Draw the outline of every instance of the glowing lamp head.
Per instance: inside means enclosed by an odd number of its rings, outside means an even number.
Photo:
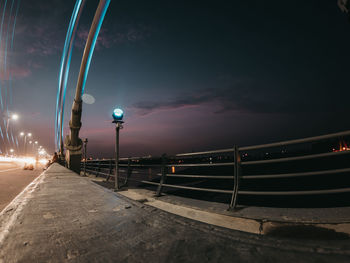
[[[20,117],[16,114],[14,114],[10,117],[14,120],[16,120]]]
[[[26,133],[22,132],[21,131],[20,136],[24,136],[24,134]]]
[[[112,116],[115,121],[121,121],[123,118],[124,113],[123,110],[119,109],[120,108],[115,108],[117,109],[114,109]]]

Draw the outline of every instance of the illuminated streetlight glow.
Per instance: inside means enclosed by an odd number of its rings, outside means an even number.
[[[28,133],[27,136],[31,137],[32,135],[32,133]]]
[[[123,118],[124,113],[122,109],[118,108],[117,108],[115,109],[114,110],[112,116],[115,121],[121,121]]]
[[[13,153],[14,151],[14,149],[10,149],[10,152]]]
[[[29,141],[29,144],[32,144],[32,141]]]
[[[35,141],[35,144],[38,144],[38,141]]]
[[[20,117],[16,114],[12,114],[10,117],[10,115],[6,115],[7,119],[6,132],[8,132],[10,120],[13,119],[11,120],[16,120]]]
[[[20,136],[24,136],[24,134],[26,133],[22,132],[21,131]]]

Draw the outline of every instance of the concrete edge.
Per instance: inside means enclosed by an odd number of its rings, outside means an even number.
[[[277,228],[295,226],[311,226],[325,229],[345,234],[350,235],[350,223],[337,223],[333,224],[327,223],[321,223],[283,222],[279,221],[255,219],[231,216],[215,213],[183,206],[177,205],[144,195],[136,192],[131,189],[120,191],[117,193],[132,200],[142,202],[142,203],[156,208],[173,214],[201,222],[221,227],[255,234],[264,235]]]
[[[38,187],[42,182],[46,173],[49,170],[46,170],[43,172],[29,184],[0,212],[0,247],[1,247],[5,239],[9,233],[11,228],[14,224],[19,215],[31,197],[31,195]]]

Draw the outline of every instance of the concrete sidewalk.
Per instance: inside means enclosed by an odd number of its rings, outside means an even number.
[[[350,241],[347,236],[339,236],[333,239],[295,240],[251,234],[213,226],[177,216],[129,199],[93,183],[90,179],[81,177],[62,167],[55,163],[23,191],[7,208],[0,213],[0,262],[140,262],[281,262],[350,262]]]

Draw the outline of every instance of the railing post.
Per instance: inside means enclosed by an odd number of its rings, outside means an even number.
[[[101,161],[98,161],[97,173],[96,173],[95,177],[98,177],[100,172]]]
[[[158,197],[160,196],[162,191],[162,187],[165,182],[166,176],[168,171],[167,162],[166,154],[163,154],[162,157],[161,175],[161,177],[160,182],[157,189],[156,196]]]
[[[124,182],[124,186],[127,186],[129,177],[131,176],[132,172],[131,160],[129,157],[128,159],[127,174]]]
[[[106,179],[107,183],[108,182],[110,177],[111,177],[113,170],[113,162],[112,158],[109,162],[109,173]]]
[[[237,204],[237,200],[240,183],[241,171],[241,159],[239,151],[239,149],[235,144],[234,149],[234,187],[233,191],[230,205],[229,209],[235,209]]]

